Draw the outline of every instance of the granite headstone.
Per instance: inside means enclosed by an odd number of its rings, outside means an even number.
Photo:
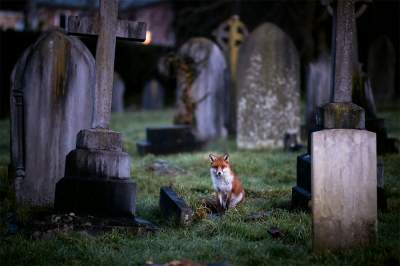
[[[93,100],[95,73],[95,62],[93,56],[83,43],[78,38],[66,36],[63,32],[55,30],[42,34],[36,42],[27,49],[17,63],[12,73],[11,98],[11,175],[15,177],[15,186],[18,202],[38,206],[53,205],[56,182],[64,175],[66,155],[75,147],[76,135],[81,129],[90,127],[93,113]]]
[[[264,23],[253,31],[242,45],[239,54],[237,75],[238,107],[237,144],[239,148],[248,149],[255,149],[283,147],[284,134],[288,132],[298,132],[300,125],[300,66],[298,53],[294,44],[290,37],[277,26],[271,23]]]

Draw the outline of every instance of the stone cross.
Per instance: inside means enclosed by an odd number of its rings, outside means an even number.
[[[87,18],[69,17],[66,26],[67,31],[76,34],[98,34],[96,54],[96,72],[92,129],[82,129],[77,136],[76,149],[70,152],[66,157],[65,176],[56,184],[55,203],[55,208],[60,211],[81,212],[103,216],[108,215],[118,217],[126,216],[130,217],[135,214],[135,205],[136,185],[130,178],[131,171],[130,166],[130,158],[128,154],[122,151],[122,138],[121,134],[108,129],[111,112],[112,94],[116,37],[141,41],[145,40],[146,25],[143,23],[118,20],[118,0],[100,0],[100,13],[94,18]]]
[[[248,34],[247,28],[238,15],[233,15],[226,21],[219,25],[217,29],[212,33],[215,37],[217,42],[222,48],[229,63],[231,86],[230,90],[227,96],[230,100],[229,109],[229,124],[228,128],[229,134],[234,135],[236,134],[237,115],[236,114],[237,91],[236,87],[237,75],[237,63],[238,59],[239,49],[241,45],[244,41]]]
[[[357,0],[337,0],[333,23],[334,27],[333,57],[334,81],[332,102],[323,106],[321,117],[323,130],[313,132],[311,136],[311,176],[313,235],[313,251],[319,252],[365,246],[375,242],[377,231],[377,173],[376,134],[365,130],[365,116],[364,109],[352,102],[352,88],[354,64],[354,25],[357,14],[354,5]]]
[[[227,55],[230,62],[230,69],[233,80],[236,80],[236,70],[238,54],[239,49],[240,45],[244,40],[248,33],[247,27],[245,25],[240,19],[238,15],[234,15],[226,21],[221,24],[214,32],[215,37],[217,42],[222,48]]]
[[[357,46],[356,42],[357,38],[356,25],[356,18],[360,16],[365,10],[367,6],[364,3],[359,10],[355,11],[355,3],[360,0],[341,0],[335,1],[337,6],[334,10],[329,4],[329,0],[321,0],[324,5],[327,5],[328,11],[333,17],[333,27],[332,50],[332,59],[333,65],[332,69],[333,73],[332,86],[333,93],[332,94],[332,102],[352,102],[352,77],[354,66],[355,66],[354,61],[358,63]],[[369,1],[363,0],[365,2]]]
[[[65,26],[67,32],[80,35],[98,35],[96,54],[96,73],[94,111],[94,115],[92,125],[93,128],[108,128],[110,121],[113,82],[114,64],[116,37],[130,40],[144,42],[146,35],[146,24],[142,22],[129,21],[125,20],[118,20],[118,0],[100,0],[100,12],[94,18],[88,17],[80,17],[74,16],[68,17]]]

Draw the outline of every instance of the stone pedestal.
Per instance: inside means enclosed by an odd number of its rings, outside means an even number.
[[[55,208],[60,211],[71,211],[75,212],[109,216],[130,216],[135,214],[135,205],[136,185],[130,179],[130,159],[128,154],[122,151],[122,139],[120,133],[104,129],[87,129],[78,132],[76,149],[72,151],[67,155],[66,162],[65,177],[60,180],[56,186],[55,203]]]
[[[352,103],[329,103],[318,109],[316,117],[317,123],[313,131],[319,131],[323,129],[365,129],[377,133],[377,148],[379,153],[380,142],[382,147],[384,147],[383,143],[386,143],[386,148],[388,144],[386,131],[384,128],[384,124],[382,119],[371,119],[365,120],[365,116],[362,108]],[[310,205],[309,202],[311,199],[311,143],[311,132],[308,141],[308,153],[298,156],[297,161],[297,181],[296,186],[292,188],[292,208],[308,209]],[[383,185],[383,162],[377,164],[378,171],[377,174],[377,181],[382,183],[382,185],[378,185],[377,189],[378,193],[378,209],[385,210],[387,206],[385,193]]]
[[[182,125],[174,125],[170,126],[156,127],[147,128],[146,131],[147,140],[137,142],[137,150],[140,155],[144,155],[149,153],[156,154],[169,154],[183,152],[190,152],[199,149],[201,146],[201,142],[197,140],[195,136],[192,132],[192,128],[190,126]]]
[[[312,179],[313,249],[318,252],[363,246],[373,243],[376,239],[377,227],[377,167],[376,134],[365,130],[343,129],[321,130],[312,134],[312,144],[311,148],[312,158]]]
[[[311,158],[310,154],[306,153],[297,157],[297,185],[292,188],[292,208],[308,209],[309,205],[309,201],[311,200]]]

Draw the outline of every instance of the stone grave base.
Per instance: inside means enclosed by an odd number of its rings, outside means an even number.
[[[67,177],[62,179],[57,183],[56,187],[55,208],[60,211],[94,214],[102,215],[121,216],[131,216],[135,214],[135,206],[136,184],[128,179],[105,180],[101,179],[87,179],[72,177]]]
[[[200,149],[203,143],[201,141],[197,140],[195,136],[192,132],[192,128],[190,126],[182,125],[170,125],[172,126],[155,127],[151,127],[146,129],[147,140],[137,142],[137,150],[140,155],[145,155],[149,153],[158,155],[159,154],[169,154],[183,152],[189,152],[194,151]]]
[[[377,165],[376,134],[365,130],[343,129],[321,130],[312,134],[312,194],[312,209],[313,251],[322,252],[329,250],[341,250],[349,248],[355,248],[372,244],[376,240],[377,228]]]
[[[309,210],[311,208],[310,204],[311,198],[311,156],[307,153],[297,157],[297,179],[296,186],[292,188],[292,194],[291,207],[305,210]],[[387,199],[384,188],[384,183],[380,184],[384,179],[383,163],[378,161],[377,168],[378,169],[377,176],[378,184],[377,191],[378,209],[383,210],[387,210]]]
[[[292,188],[292,208],[309,209],[309,202],[311,199],[311,155],[306,153],[297,157],[297,185]]]
[[[135,215],[135,207],[136,185],[130,179],[130,159],[128,154],[122,151],[122,137],[120,133],[105,129],[96,129],[84,129],[78,133],[76,149],[72,151],[67,155],[66,162],[65,177],[56,183],[55,204],[55,208],[60,211],[65,212],[72,212],[114,217],[131,216]]]

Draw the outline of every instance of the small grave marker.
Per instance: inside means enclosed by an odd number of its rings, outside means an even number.
[[[160,203],[159,201],[161,213],[167,218],[171,219],[178,224],[186,226],[191,224],[193,217],[193,211],[186,203],[183,199],[179,197],[173,189],[169,187],[162,187],[160,190]]]

